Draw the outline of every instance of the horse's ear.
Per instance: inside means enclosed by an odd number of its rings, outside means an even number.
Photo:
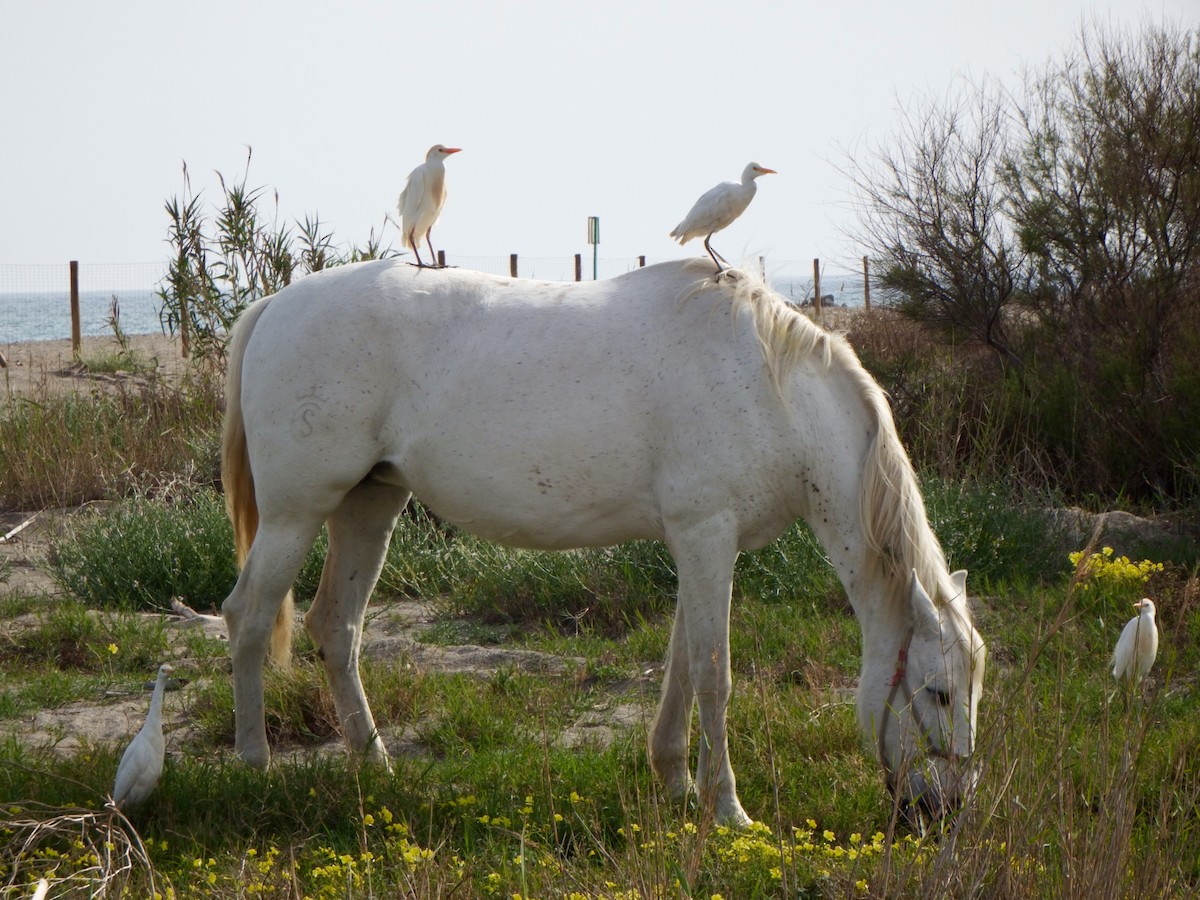
[[[966,600],[966,588],[967,570],[963,569],[951,573],[950,578],[953,589],[952,601],[960,603]]]
[[[931,628],[936,631],[941,626],[936,607],[920,581],[914,568],[911,575],[910,590],[911,602],[913,607],[914,623],[919,627]]]

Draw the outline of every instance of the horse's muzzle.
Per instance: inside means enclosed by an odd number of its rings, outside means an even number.
[[[919,825],[922,819],[941,821],[957,812],[973,791],[978,781],[979,775],[978,769],[965,760],[955,760],[941,765],[931,765],[915,768],[902,780],[888,778],[888,788],[906,819],[912,824]]]

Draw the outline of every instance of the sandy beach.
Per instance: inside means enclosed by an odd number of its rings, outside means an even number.
[[[75,359],[70,339],[0,344],[0,356],[4,357],[0,370],[0,389],[11,395],[29,395],[40,391],[85,390],[101,385],[118,383],[130,376],[119,373],[90,373]],[[188,361],[182,357],[179,339],[159,334],[127,336],[130,349],[142,360],[155,363],[159,374],[169,377],[179,375],[186,369]],[[85,360],[116,354],[120,349],[115,339],[110,336],[82,337],[79,359]]]

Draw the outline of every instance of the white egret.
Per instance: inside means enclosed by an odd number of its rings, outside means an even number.
[[[422,234],[427,241],[432,259],[430,265],[437,266],[437,259],[432,246],[430,235],[432,226],[438,218],[446,199],[444,161],[449,155],[460,152],[462,148],[453,148],[438,144],[428,150],[425,162],[417,167],[409,174],[406,186],[398,199],[398,209],[402,218],[402,229],[405,244],[413,250],[418,266],[425,266],[416,247]]]
[[[159,668],[147,717],[143,726],[126,749],[119,764],[112,794],[113,804],[118,807],[137,804],[145,800],[156,787],[163,769],[165,753],[165,741],[162,728],[162,715],[163,697],[167,680],[175,668],[169,664],[163,664]]]
[[[688,214],[668,235],[683,245],[693,238],[703,236],[705,249],[716,264],[718,274],[729,266],[728,262],[710,246],[710,239],[713,234],[727,227],[743,213],[755,195],[757,189],[755,181],[760,175],[775,174],[775,170],[763,166],[756,162],[750,162],[743,171],[740,183],[723,182],[705,193],[697,200]]]
[[[1148,673],[1156,659],[1159,635],[1155,619],[1155,604],[1148,598],[1144,598],[1133,605],[1139,610],[1139,615],[1130,620],[1123,628],[1113,655],[1113,676],[1128,681],[1135,688]]]

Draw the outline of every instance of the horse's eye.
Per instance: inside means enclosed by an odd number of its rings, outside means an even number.
[[[950,694],[946,689],[939,687],[930,685],[926,687],[927,692],[931,695],[940,706],[949,706],[951,702]]]

